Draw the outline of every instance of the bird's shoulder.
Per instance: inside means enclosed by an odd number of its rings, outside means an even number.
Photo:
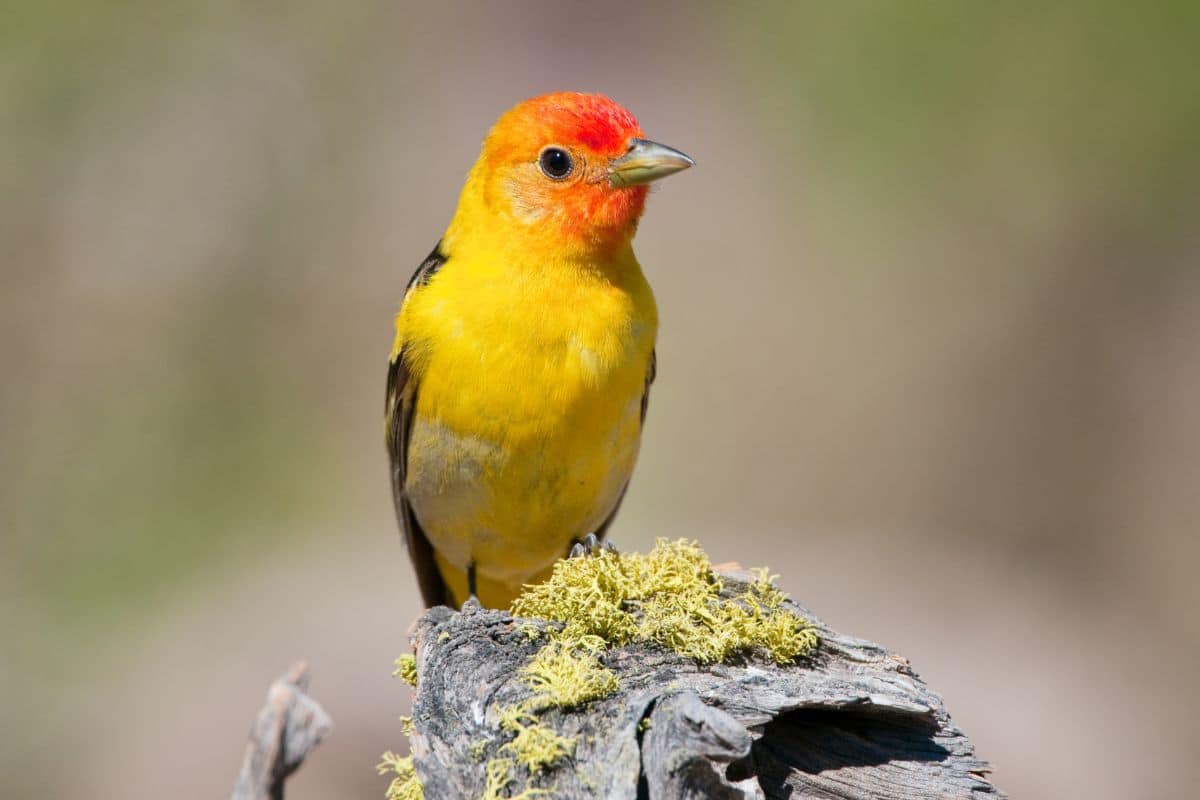
[[[448,257],[443,250],[442,241],[439,241],[432,250],[419,265],[411,277],[406,287],[405,296],[414,289],[426,286],[448,260]]]

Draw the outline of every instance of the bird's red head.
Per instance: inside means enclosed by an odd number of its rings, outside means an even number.
[[[482,213],[497,214],[520,225],[529,234],[550,244],[553,240],[568,245],[601,246],[631,238],[643,209],[650,181],[690,166],[693,162],[682,153],[643,139],[643,132],[633,114],[603,95],[564,92],[540,96],[520,103],[501,116],[488,135],[464,193],[464,202],[473,194],[483,203]]]

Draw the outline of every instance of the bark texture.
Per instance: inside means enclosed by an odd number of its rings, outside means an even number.
[[[332,729],[332,720],[307,692],[310,679],[305,662],[298,662],[286,674],[275,681],[269,689],[266,704],[259,712],[252,727],[240,770],[231,796],[231,800],[282,800],[285,781]]]
[[[507,612],[468,607],[460,613],[444,607],[429,610],[416,624],[412,637],[420,676],[414,699],[412,749],[416,770],[428,799],[516,796],[529,789],[543,789],[548,797],[665,800],[671,798],[825,798],[911,800],[918,798],[979,798],[1004,796],[986,778],[990,769],[949,716],[940,697],[922,682],[906,659],[872,643],[832,631],[804,607],[792,607],[819,629],[822,643],[813,659],[784,667],[749,655],[737,662],[703,666],[660,647],[633,645],[606,651],[602,662],[619,676],[620,691],[581,708],[540,711],[538,721],[576,742],[573,755],[535,774],[517,765],[500,771],[510,737],[499,726],[500,709],[526,702],[532,694],[518,672],[543,642],[530,636],[530,625],[544,631],[551,623],[515,619]],[[722,571],[729,597],[744,591],[750,575]]]

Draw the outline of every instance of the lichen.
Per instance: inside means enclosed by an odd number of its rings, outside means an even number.
[[[535,693],[530,703],[537,709],[550,707],[573,708],[606,696],[616,691],[619,685],[616,674],[602,664],[596,652],[603,643],[592,636],[575,639],[552,639],[535,653],[531,661],[520,669],[521,680]]]
[[[724,582],[713,572],[707,556],[694,541],[659,539],[649,554],[619,554],[602,550],[589,557],[559,560],[547,582],[529,587],[513,602],[513,615],[562,622],[565,626],[550,638],[557,645],[586,643],[598,638],[607,646],[621,646],[636,641],[656,643],[701,663],[717,663],[743,652],[759,650],[778,663],[788,663],[815,650],[818,641],[816,631],[802,618],[781,606],[787,597],[776,588],[771,577],[764,569],[746,591],[732,599],[720,597]]]
[[[485,768],[486,784],[481,800],[501,800],[505,797],[509,800],[532,800],[538,797],[544,797],[550,794],[546,789],[527,788],[516,794],[502,794],[513,782],[514,759],[499,756],[488,761]]]
[[[649,554],[619,554],[602,550],[590,556],[558,561],[546,583],[527,587],[511,607],[514,616],[550,621],[550,626],[521,622],[515,628],[531,642],[545,640],[517,675],[532,694],[519,703],[495,710],[501,735],[509,738],[486,763],[483,800],[530,800],[551,795],[551,790],[527,785],[574,755],[578,739],[564,737],[537,718],[546,708],[574,709],[618,691],[618,676],[601,661],[605,650],[637,642],[655,643],[703,664],[721,662],[740,654],[759,653],[783,665],[812,654],[818,645],[817,632],[806,620],[784,607],[785,598],[766,569],[756,571],[755,580],[733,597],[723,596],[724,582],[713,571],[709,559],[694,541],[660,539]],[[387,753],[379,771],[394,774],[387,800],[417,800],[424,795],[410,758]],[[416,658],[406,655],[397,659],[395,674],[416,686]],[[480,762],[490,748],[487,740],[471,744],[470,757]],[[411,733],[411,719],[401,718],[405,733]],[[443,630],[436,639],[440,645],[451,637]],[[644,719],[638,729],[644,731],[650,723]]]
[[[387,789],[386,794],[387,800],[424,800],[424,793],[423,786],[416,774],[412,757],[408,756],[401,757],[390,751],[383,753],[381,763],[376,766],[380,775],[392,775],[393,779]]]
[[[416,660],[414,654],[403,654],[396,659],[393,674],[394,677],[399,677],[411,686],[416,687],[417,683],[417,675]]]
[[[518,768],[522,769],[531,777],[537,776],[563,759],[574,754],[576,739],[561,736],[548,726],[537,722],[536,717],[516,706],[501,711],[501,729],[516,735],[498,750],[497,756],[489,760],[485,767],[486,784],[482,800],[496,800],[503,797],[528,800],[550,794],[549,790],[528,786],[516,795],[505,792],[518,781]]]
[[[386,791],[387,800],[423,800],[424,796],[423,785],[416,774],[411,756],[400,757],[390,751],[383,753],[381,762],[377,767],[380,775],[392,774],[393,778]],[[396,659],[392,677],[400,677],[415,688],[417,682],[415,657],[411,654],[404,654]],[[403,735],[410,737],[415,730],[411,716],[401,716],[399,719]]]
[[[534,624],[526,622],[517,627],[518,631],[526,636],[529,642],[535,642],[544,635],[544,631]]]
[[[514,763],[511,758],[497,757],[489,760],[485,767],[486,782],[482,800],[496,800],[504,796],[500,793],[505,790],[513,780],[512,772]]]
[[[514,735],[513,740],[505,744],[499,751],[501,755],[510,755],[517,765],[522,766],[532,775],[538,775],[557,762],[574,754],[576,739],[561,736],[548,726],[540,723],[535,715],[523,705],[519,705],[500,710],[500,729]]]

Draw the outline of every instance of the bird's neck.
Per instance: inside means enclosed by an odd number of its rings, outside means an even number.
[[[627,265],[636,265],[632,248],[632,239],[636,229],[636,219],[619,226],[606,226],[582,223],[576,219],[515,208],[511,199],[487,187],[473,174],[465,185],[454,217],[443,238],[443,251],[452,258],[456,252],[469,251],[474,255],[497,259],[509,265],[533,268],[565,268],[605,272],[614,271],[614,280]]]

